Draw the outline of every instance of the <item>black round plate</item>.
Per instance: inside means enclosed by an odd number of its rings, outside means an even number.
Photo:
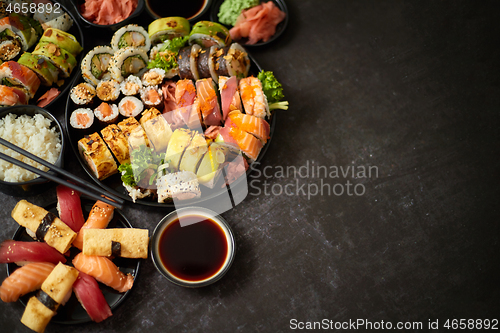
[[[52,323],[65,324],[79,324],[92,321],[87,313],[78,301],[74,293],[65,305],[60,307],[57,311],[57,315],[51,320]],[[112,312],[123,302],[131,290],[121,293],[99,282],[98,283],[100,288]],[[136,281],[140,264],[140,259],[116,258],[113,261],[123,273],[132,275]],[[113,220],[109,223],[108,228],[133,228],[130,223],[120,211],[115,210]],[[20,241],[35,241],[26,232],[25,227],[19,227],[13,237],[13,240]],[[85,218],[87,217],[94,203],[93,201],[82,198],[82,207]],[[80,252],[77,248],[72,247],[70,251],[70,256],[65,264],[72,266],[71,262],[75,255]],[[21,304],[26,305],[30,297],[36,294],[36,291],[20,297]],[[18,267],[14,262],[7,265],[7,273],[9,277]],[[57,215],[56,202],[43,208]]]
[[[119,172],[101,181],[96,177],[79,152],[78,147],[78,142],[84,135],[99,131],[105,126],[98,125],[96,120],[88,132],[84,132],[73,128],[70,124],[70,117],[72,112],[80,107],[73,103],[68,93],[65,114],[65,127],[69,139],[69,143],[83,168],[94,181],[107,191],[112,193],[127,201],[134,203],[123,186]],[[175,207],[195,205],[201,202],[213,199],[225,192],[226,194],[226,189],[221,188],[223,179],[219,179],[219,183],[215,185],[214,189],[221,189],[216,191],[200,186],[201,190],[201,197],[198,199],[183,201],[181,205],[179,202],[173,203],[159,203],[150,198],[137,199],[135,203],[148,206],[173,208]],[[255,163],[254,169],[259,165],[267,150],[271,142],[276,124],[276,113],[273,114],[270,120],[270,137],[262,149]],[[256,62],[250,54],[249,56],[251,63],[250,74],[257,75],[262,69]],[[79,78],[72,83],[76,85],[84,81],[79,72]],[[247,176],[251,173],[252,167],[247,170]],[[124,117],[120,116],[120,121]],[[98,104],[94,103],[95,108]]]
[[[275,40],[283,33],[286,28],[288,24],[289,16],[288,9],[284,0],[272,0],[278,8],[286,14],[285,19],[277,25],[275,34],[266,42],[260,42],[253,44],[247,44],[248,39],[246,38],[236,41],[246,47],[257,47],[269,44]],[[214,22],[221,23],[219,20],[218,15],[220,7],[225,0],[215,0],[211,8],[210,15],[210,20]],[[225,25],[229,30],[232,26]],[[266,1],[260,1],[263,2],[268,2]]]
[[[49,87],[41,85],[38,89],[34,97],[31,99],[29,104],[33,105],[37,105],[39,98],[44,94],[51,88],[56,88],[60,91],[59,95],[54,98],[49,104],[42,108],[47,109],[54,103],[62,96],[63,96],[66,92],[71,86],[77,75],[78,69],[82,60],[84,56],[84,50],[77,56],[77,66],[73,70],[69,78],[64,79],[64,84],[59,87],[55,84]],[[84,39],[83,32],[77,20],[74,16],[72,12],[67,9],[61,2],[52,0],[53,2],[61,5],[61,9],[69,15],[73,21],[71,28],[67,32],[73,35],[79,42],[83,49],[85,48],[84,43]],[[38,43],[27,51],[32,52]],[[7,109],[11,107],[5,107],[2,109]],[[19,57],[19,56],[14,59],[16,61]]]

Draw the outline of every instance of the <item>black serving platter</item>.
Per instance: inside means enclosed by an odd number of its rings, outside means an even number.
[[[92,321],[87,313],[78,301],[74,293],[63,307],[61,305],[57,311],[57,315],[52,318],[51,323],[74,325]],[[99,282],[98,283],[100,288],[112,312],[124,301],[132,289],[124,293],[121,293]],[[136,284],[140,263],[140,259],[121,258],[114,258],[113,262],[124,274],[131,274],[134,278],[134,284]],[[109,223],[108,228],[133,228],[125,216],[119,211],[115,209],[113,218]],[[20,241],[35,241],[26,232],[25,227],[19,227],[13,237],[13,240]],[[87,217],[94,203],[93,201],[82,197],[82,207],[85,218]],[[72,247],[70,250],[70,255],[67,259],[66,265],[72,266],[71,262],[75,255],[80,252],[77,248]],[[25,307],[30,297],[36,294],[36,291],[20,297],[20,301]],[[44,207],[46,210],[58,215],[56,207],[57,203],[55,202]],[[7,273],[9,276],[19,267],[12,262],[7,265]]]
[[[86,135],[99,131],[106,126],[99,125],[97,119],[89,130],[82,130],[74,129],[70,124],[70,117],[72,112],[79,107],[73,102],[68,94],[66,106],[64,124],[69,139],[69,143],[83,168],[94,181],[107,191],[112,193],[133,204],[133,201],[123,186],[119,172],[101,181],[94,174],[80,153],[78,147],[78,141]],[[178,207],[176,208],[199,204],[206,201],[214,199],[226,193],[227,189],[223,185],[223,177],[222,176],[212,190],[200,184],[201,193],[201,197],[197,199],[179,201],[168,203],[159,203],[152,198],[137,199],[135,203],[140,205],[171,208]],[[267,142],[263,147],[253,167],[257,169],[271,142],[276,124],[276,113],[274,113],[268,121],[270,124],[270,137]],[[257,63],[253,57],[249,55],[251,66],[249,74],[255,76],[261,71],[261,67]],[[74,81],[73,85],[76,85],[84,81],[80,74],[80,77]],[[234,182],[234,186],[241,185],[242,176]],[[247,178],[252,170],[252,165],[247,171]],[[97,107],[100,103],[94,101],[93,108]],[[124,119],[120,114],[118,122]]]
[[[244,38],[236,42],[240,43],[246,47],[257,47],[266,45],[271,43],[277,39],[285,30],[288,24],[289,16],[288,9],[284,0],[272,0],[278,8],[286,14],[285,19],[277,25],[275,34],[266,42],[260,42],[253,44],[247,44],[248,39]],[[218,23],[223,24],[219,20],[218,15],[220,7],[225,0],[215,0],[211,8],[210,13],[210,20]],[[232,26],[225,25],[229,30]],[[268,2],[266,1],[260,1],[263,2]]]
[[[41,85],[38,89],[34,97],[30,100],[29,105],[37,105],[38,99],[50,89],[53,88],[57,88],[60,92],[50,103],[42,108],[48,109],[49,108],[65,94],[71,86],[77,75],[78,69],[83,58],[85,54],[83,50],[76,58],[77,64],[71,73],[69,78],[64,79],[64,83],[60,86],[57,86],[57,84],[53,84],[52,86],[48,87]],[[52,0],[52,2],[57,3],[61,6],[61,9],[69,15],[73,21],[73,24],[67,32],[74,36],[78,41],[83,49],[85,50],[84,41],[84,37],[83,32],[77,20],[74,16],[72,12],[65,7],[61,2]],[[32,52],[38,43],[38,42],[27,51]],[[12,60],[17,61],[20,55]],[[3,108],[4,110],[10,108],[10,106]]]

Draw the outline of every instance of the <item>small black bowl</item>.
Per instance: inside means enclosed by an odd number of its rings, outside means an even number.
[[[53,187],[55,183],[41,177],[39,177],[32,180],[21,182],[7,182],[0,179],[0,192],[13,196],[18,196],[22,197],[35,195],[44,192]],[[56,125],[56,131],[60,134],[61,142],[61,150],[58,158],[54,164],[59,167],[63,167],[65,143],[63,128],[57,119],[47,111],[39,107],[31,105],[24,105],[20,106],[14,106],[0,112],[0,119],[1,119],[10,113],[15,114],[19,116],[25,114],[33,117],[36,114],[41,114],[52,121],[51,126]]]
[[[266,42],[259,42],[255,44],[247,44],[248,39],[244,38],[234,42],[238,42],[246,47],[257,47],[266,45],[276,40],[284,31],[288,25],[289,17],[288,9],[284,0],[269,0],[273,1],[278,8],[286,14],[285,19],[277,25],[275,34]],[[219,21],[218,15],[220,7],[225,0],[215,0],[211,8],[210,15],[210,20],[219,23],[223,24]],[[229,29],[233,26],[225,26]],[[264,0],[260,3],[269,1]]]
[[[81,6],[85,3],[85,0],[72,0],[71,2],[76,12],[77,16],[82,23],[82,27],[88,27],[105,28],[110,30],[115,31],[124,26],[130,23],[133,19],[141,14],[144,9],[145,5],[145,0],[139,0],[136,8],[134,12],[128,17],[124,20],[120,22],[114,24],[108,25],[102,25],[94,23],[89,21],[83,17],[80,11]]]

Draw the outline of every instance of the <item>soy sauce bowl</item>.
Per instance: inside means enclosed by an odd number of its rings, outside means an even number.
[[[194,288],[207,286],[221,279],[228,271],[234,259],[235,253],[235,242],[234,235],[228,223],[219,215],[215,212],[201,207],[186,207],[174,211],[164,217],[158,224],[153,233],[150,247],[151,257],[156,268],[166,279],[175,284],[183,287]]]

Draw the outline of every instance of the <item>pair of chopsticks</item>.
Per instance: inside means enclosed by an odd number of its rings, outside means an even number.
[[[45,166],[51,170],[64,176],[76,183],[81,185],[81,186],[77,185],[34,167],[18,160],[10,156],[0,153],[0,158],[6,161],[25,169],[37,174],[42,177],[73,189],[95,200],[99,200],[113,206],[118,209],[123,209],[124,200],[115,195],[105,191],[97,186],[77,177],[63,169],[52,164],[11,143],[0,137],[0,144],[1,144],[34,161]],[[91,189],[102,194],[95,194],[88,189]],[[84,186],[88,188],[81,187]]]

